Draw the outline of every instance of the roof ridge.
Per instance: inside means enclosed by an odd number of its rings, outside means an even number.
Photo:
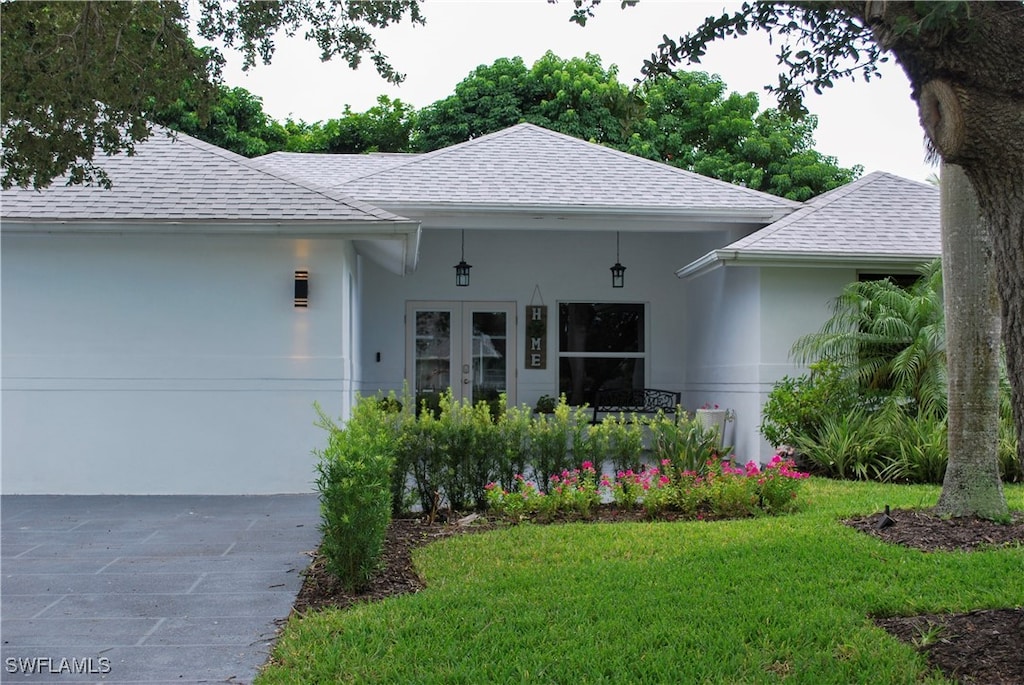
[[[518,124],[451,145],[424,153],[411,154],[409,159],[404,159],[384,168],[378,169],[359,175],[355,175],[345,180],[342,185],[358,180],[368,179],[379,174],[393,171],[423,161],[429,161],[443,155],[482,141],[500,137],[519,127],[534,125],[523,122]]]

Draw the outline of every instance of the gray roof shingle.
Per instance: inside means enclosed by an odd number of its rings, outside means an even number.
[[[713,179],[528,124],[521,124],[423,155],[357,160],[324,159],[333,155],[269,155],[255,161],[265,169],[279,169],[375,203],[421,204],[593,208],[634,208],[638,211],[670,211],[761,212],[780,217],[801,205],[794,202]]]
[[[787,258],[811,262],[860,261],[905,263],[918,262],[939,256],[941,252],[941,234],[939,192],[938,187],[913,181],[884,172],[873,172],[858,180],[809,200],[797,211],[743,238],[705,255],[677,271],[678,277],[687,278],[726,262],[755,262],[759,260]]]
[[[343,187],[345,183],[355,178],[386,169],[421,155],[410,153],[388,153],[342,154],[288,152],[274,152],[252,160],[257,167],[273,172],[285,173],[294,178],[302,178],[323,187],[337,190]]]
[[[801,209],[752,234],[733,243],[723,249],[762,253],[858,255],[864,254],[902,256],[939,255],[941,251],[939,196],[938,187],[882,172],[873,172],[858,180],[809,200]]]
[[[179,133],[171,138],[165,129],[156,126],[153,135],[136,146],[135,156],[119,155],[98,160],[113,182],[113,189],[63,185],[61,178],[42,191],[17,188],[3,191],[1,216],[5,220],[80,222],[120,221],[156,223],[235,222],[277,223],[318,222],[366,222],[380,224],[408,220],[369,204],[288,176],[283,173],[260,168],[244,157]]]

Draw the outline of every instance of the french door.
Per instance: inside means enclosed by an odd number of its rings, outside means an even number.
[[[473,302],[409,301],[406,312],[406,366],[409,385],[418,405],[425,399],[431,406],[440,393],[450,388],[456,400],[468,400],[474,404],[481,401],[492,402],[505,392],[509,405],[515,405],[516,337],[516,308],[514,302]]]

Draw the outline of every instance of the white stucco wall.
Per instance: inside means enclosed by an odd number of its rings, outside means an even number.
[[[803,370],[790,359],[790,349],[798,337],[818,330],[830,314],[830,303],[846,284],[856,279],[856,271],[844,268],[799,268],[726,266],[687,281],[687,297],[693,317],[709,322],[706,326],[690,329],[687,351],[686,399],[695,406],[708,402],[735,411],[735,420],[726,427],[726,441],[732,444],[738,461],[766,461],[772,456],[772,447],[760,436],[761,409],[774,383],[786,375],[799,373]]]
[[[465,259],[472,267],[470,287],[456,287],[453,266],[460,260],[460,230],[428,229],[423,234],[417,272],[400,278],[368,263],[364,271],[364,300],[365,324],[361,342],[362,392],[372,394],[379,389],[400,391],[405,373],[405,302],[411,300],[474,301],[514,301],[520,320],[517,333],[518,402],[533,405],[542,394],[558,394],[558,303],[566,301],[640,302],[648,304],[649,363],[646,382],[649,386],[680,391],[684,379],[683,356],[687,328],[695,324],[687,312],[683,284],[674,274],[676,269],[700,255],[693,233],[621,233],[620,260],[627,267],[624,289],[612,289],[610,267],[615,261],[615,234],[573,231],[507,230],[466,231]],[[532,299],[538,304],[548,305],[548,364],[545,370],[525,370],[523,355],[523,312]]]
[[[831,315],[833,301],[847,284],[857,280],[857,270],[850,268],[760,268],[761,329],[762,355],[758,378],[758,407],[762,407],[775,383],[784,376],[804,373],[807,368],[791,359],[790,352],[795,341],[804,335],[818,331]],[[772,456],[772,448],[758,433],[755,437],[759,443],[762,456]],[[760,424],[762,415],[758,412],[756,425]]]
[[[108,235],[12,235],[5,231],[2,246],[2,488],[5,493],[245,494],[310,491],[314,475],[313,448],[323,444],[322,431],[313,425],[315,400],[333,417],[345,413],[356,367],[347,352],[348,341],[356,337],[349,303],[359,299],[349,291],[355,256],[346,240],[236,237]],[[293,273],[297,268],[310,270],[310,308],[304,310],[293,307]]]

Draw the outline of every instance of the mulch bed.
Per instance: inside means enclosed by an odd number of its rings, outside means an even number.
[[[1024,684],[1024,607],[951,614],[876,618],[875,623],[901,640],[913,644],[925,655],[930,665],[961,683],[1001,685]],[[412,564],[412,550],[434,541],[456,535],[488,530],[500,525],[481,517],[463,525],[457,523],[428,525],[420,519],[394,519],[388,531],[381,569],[372,580],[369,589],[359,593],[347,593],[326,570],[322,559],[313,552],[313,561],[304,573],[304,582],[293,609],[299,614],[326,608],[341,608],[398,595],[418,592],[425,587]],[[888,542],[927,551],[970,551],[1005,546],[1024,545],[1024,515],[1017,513],[1010,524],[999,524],[981,519],[943,519],[923,510],[893,510],[889,516],[897,523],[880,529],[877,524],[883,513],[846,520],[845,524]],[[595,520],[602,521],[638,520],[641,515],[603,507]]]
[[[876,618],[875,623],[899,639],[912,644],[925,655],[930,666],[939,670],[947,677],[962,683],[993,685],[1024,685],[1024,607],[1002,609],[980,610],[959,614],[930,614],[914,616]],[[931,552],[940,551],[972,551],[999,547],[1024,545],[1024,515],[1016,513],[1008,525],[977,518],[945,519],[924,510],[895,510],[888,514],[895,524],[881,528],[877,525],[884,514],[850,519],[845,523],[865,533],[876,536],[887,542]],[[1014,578],[1007,582],[1024,582],[1024,578]]]

